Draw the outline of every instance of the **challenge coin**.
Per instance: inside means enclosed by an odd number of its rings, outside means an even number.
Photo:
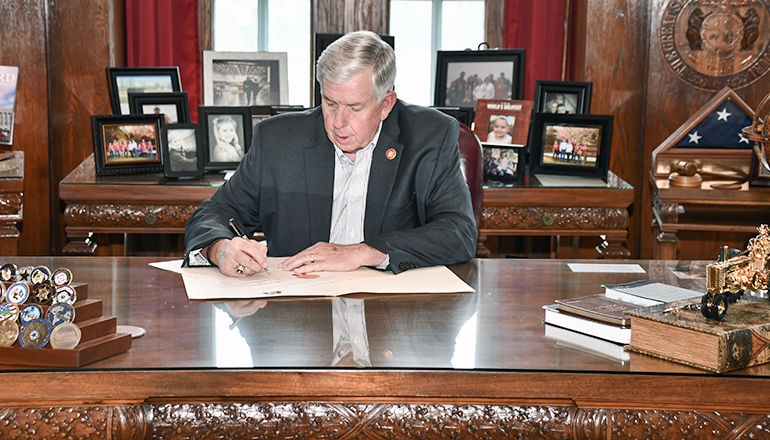
[[[30,281],[35,285],[45,281],[49,280],[51,276],[51,271],[45,266],[38,266],[31,272],[30,277]]]
[[[22,347],[35,348],[41,348],[49,341],[51,330],[51,325],[46,321],[42,319],[38,319],[29,322],[20,329],[20,333],[19,342]]]
[[[79,344],[81,337],[81,331],[77,325],[73,323],[63,323],[54,328],[51,333],[50,342],[53,349],[70,349],[74,348]]]
[[[18,320],[22,325],[26,324],[31,321],[37,319],[44,319],[44,314],[42,308],[37,304],[28,304],[23,306],[19,312]]]
[[[34,267],[32,266],[26,265],[28,266],[23,266],[18,268],[17,270],[16,277],[16,281],[21,282],[30,282],[29,278],[31,273],[34,269]]]
[[[10,303],[4,303],[0,305],[0,321],[16,321],[18,317],[19,309],[17,305]]]
[[[17,282],[8,287],[6,294],[6,301],[13,304],[19,305],[27,301],[30,294],[30,290],[29,286],[25,283],[21,282]]]
[[[69,269],[65,268],[57,268],[50,277],[55,286],[62,286],[69,285],[72,280],[72,273]]]
[[[6,287],[4,282],[0,282],[0,303],[5,302],[6,300]]]
[[[14,344],[18,338],[19,334],[19,328],[15,321],[0,321],[0,346],[8,347]]]
[[[56,292],[53,301],[54,304],[59,303],[63,303],[74,304],[77,298],[75,289],[68,285],[56,287]]]
[[[0,280],[7,282],[13,282],[15,279],[17,271],[17,267],[11,263],[6,263],[0,267]]]
[[[52,327],[55,327],[61,324],[74,322],[75,316],[75,310],[73,306],[67,303],[58,303],[49,307],[47,312],[45,318]]]
[[[33,300],[39,304],[44,305],[48,305],[52,304],[55,293],[55,288],[51,282],[47,281],[38,284],[33,287],[32,292],[32,296]]]

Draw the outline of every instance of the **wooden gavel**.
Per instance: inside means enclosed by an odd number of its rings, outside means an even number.
[[[736,174],[720,173],[701,170],[695,162],[683,161],[678,161],[676,164],[676,170],[680,175],[687,176],[692,176],[699,174],[703,176],[707,176],[725,179],[743,181],[747,180],[747,176],[740,174]]]

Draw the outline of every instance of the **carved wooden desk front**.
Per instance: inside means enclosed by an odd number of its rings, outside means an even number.
[[[65,228],[68,241],[63,250],[64,255],[94,255],[97,245],[92,239],[92,234],[161,233],[183,234],[185,226],[191,215],[204,199],[208,199],[223,182],[223,174],[206,175],[201,178],[185,180],[166,179],[162,174],[153,174],[118,176],[96,176],[93,158],[86,159],[59,184],[59,195],[66,205],[64,214]]]
[[[597,249],[602,258],[629,258],[630,252],[623,246],[628,234],[629,216],[628,209],[634,198],[634,190],[632,186],[610,171],[606,187],[545,187],[529,185],[501,188],[484,188],[481,221],[479,227],[479,240],[476,257],[490,257],[490,250],[485,246],[489,236],[503,235],[518,236],[604,236],[604,242]]]

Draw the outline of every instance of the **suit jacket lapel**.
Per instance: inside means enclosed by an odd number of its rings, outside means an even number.
[[[319,116],[314,130],[309,139],[314,147],[304,150],[304,161],[306,169],[307,183],[306,194],[308,198],[308,211],[310,215],[309,219],[312,243],[320,241],[329,242],[330,233],[333,197],[334,177],[334,147],[327,137],[323,124],[323,118]]]
[[[397,110],[399,103],[384,122],[378,142],[373,153],[367,196],[364,231],[364,237],[373,237],[381,234],[385,211],[397,176],[397,172],[402,155],[404,146],[399,140],[400,130],[397,123]]]

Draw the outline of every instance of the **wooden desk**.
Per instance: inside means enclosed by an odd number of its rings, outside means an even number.
[[[202,200],[208,199],[223,182],[223,173],[209,174],[197,179],[168,179],[161,174],[128,175],[124,176],[96,176],[93,155],[86,159],[59,184],[59,196],[66,205],[64,212],[65,230],[68,242],[63,249],[64,255],[94,255],[97,245],[92,239],[93,234],[143,234],[184,233],[185,225]]]
[[[0,173],[0,255],[9,256],[18,256],[19,234],[18,225],[23,219],[24,164],[24,151],[14,151],[14,157],[8,159],[0,164],[4,166],[16,167]]]
[[[482,214],[479,229],[479,240],[476,257],[488,257],[492,255],[486,245],[489,236],[501,235],[522,236],[602,236],[604,240],[597,250],[602,258],[629,258],[630,252],[623,246],[628,234],[629,216],[628,209],[634,199],[634,190],[632,186],[610,171],[606,187],[542,187],[537,180],[530,176],[530,184],[512,187],[500,188],[485,187],[483,191]]]
[[[600,284],[646,279],[702,289],[704,279],[677,279],[670,268],[702,272],[707,262],[637,261],[647,273],[639,274],[570,272],[567,260],[478,260],[452,268],[478,292],[470,295],[365,295],[364,308],[372,368],[332,366],[331,299],[273,300],[229,329],[233,320],[224,305],[187,301],[180,276],[148,266],[149,258],[105,258],[23,257],[14,263],[71,268],[76,281],[89,283],[89,297],[101,299],[120,324],[144,327],[148,334],[133,341],[131,350],[80,368],[62,369],[0,367],[0,438],[16,438],[20,436],[129,439],[146,438],[424,438],[631,439],[661,438],[714,439],[767,438],[770,434],[770,365],[718,375],[634,353],[628,362],[620,363],[559,346],[544,337],[542,304],[601,290]]]
[[[720,181],[704,181],[700,188],[686,188],[670,187],[668,179],[655,179],[651,173],[648,178],[652,189],[653,215],[653,229],[657,235],[653,246],[654,257],[661,259],[694,258],[716,258],[719,253],[719,248],[724,245],[745,250],[746,239],[757,234],[757,228],[761,224],[770,222],[770,188],[750,187],[745,182],[740,190],[716,189],[710,186]],[[683,235],[688,238],[688,245],[683,249],[679,244]]]

